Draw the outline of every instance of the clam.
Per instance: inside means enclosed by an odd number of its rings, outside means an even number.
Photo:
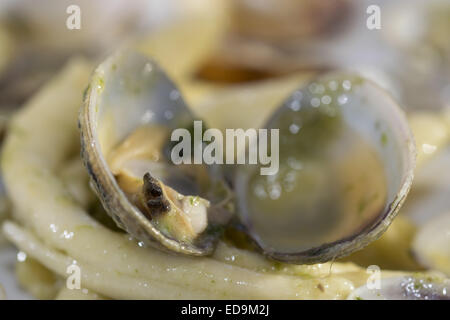
[[[268,120],[264,128],[279,130],[279,171],[272,175],[260,175],[259,166],[241,166],[236,170],[235,190],[238,212],[243,228],[266,255],[273,259],[293,263],[318,263],[339,258],[363,247],[379,237],[389,226],[409,192],[412,181],[415,162],[415,143],[404,114],[400,108],[385,91],[370,81],[349,73],[334,73],[323,76],[294,92]]]
[[[264,129],[278,129],[279,167],[276,171],[263,170],[263,164],[240,164],[233,167],[233,197],[222,177],[220,168],[214,165],[175,165],[169,156],[174,149],[170,137],[173,130],[179,128],[191,128],[196,118],[184,103],[174,85],[153,61],[137,53],[122,51],[109,58],[98,67],[91,81],[80,116],[82,155],[95,189],[105,208],[118,225],[143,242],[171,251],[194,255],[210,254],[220,231],[229,221],[232,213],[231,197],[236,199],[238,223],[264,254],[273,259],[294,263],[314,263],[335,259],[361,248],[377,238],[386,230],[406,197],[412,183],[415,158],[414,140],[402,111],[386,92],[371,82],[353,74],[339,73],[324,76],[295,91],[271,116]],[[274,157],[276,150],[268,149]]]
[[[97,67],[93,75],[85,96],[79,119],[81,135],[82,156],[92,182],[93,187],[106,210],[118,225],[145,244],[155,246],[169,251],[194,255],[203,255],[211,253],[222,226],[227,223],[230,215],[226,209],[230,195],[217,167],[191,164],[173,165],[170,155],[172,145],[171,133],[174,129],[183,128],[190,131],[196,117],[187,107],[177,89],[155,62],[140,54],[124,50],[110,57]]]

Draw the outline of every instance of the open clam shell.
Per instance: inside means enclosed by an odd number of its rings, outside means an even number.
[[[413,254],[419,263],[434,270],[438,270],[444,273],[448,276],[450,276],[450,212],[446,212],[446,213],[431,219],[424,225],[420,227],[418,232],[414,239],[412,246],[412,250]]]
[[[439,276],[421,275],[416,275],[412,276],[392,277],[381,279],[380,278],[378,283],[369,283],[354,290],[347,298],[349,300],[450,300],[450,282],[449,280]]]
[[[229,215],[225,209],[228,195],[226,185],[222,182],[220,172],[214,166],[206,167],[192,165],[176,166],[170,159],[171,133],[176,128],[191,128],[196,118],[186,106],[174,85],[155,62],[140,54],[134,52],[123,50],[105,60],[95,71],[85,95],[84,105],[81,110],[79,120],[81,135],[82,156],[94,188],[107,211],[118,225],[132,235],[145,243],[165,250],[193,255],[203,255],[211,253],[221,227],[227,222]],[[174,232],[171,228],[173,221],[185,223],[186,229],[195,235],[189,238]],[[186,206],[193,215],[187,217],[184,213]],[[168,216],[171,222],[163,225],[162,220]],[[201,220],[194,229],[193,224],[199,216]],[[141,148],[152,147],[150,151]],[[192,195],[196,197],[187,197],[183,195]],[[204,198],[201,202],[197,196]],[[119,179],[121,176],[126,183]],[[127,170],[122,169],[128,165]]]
[[[361,248],[381,236],[396,215],[408,193],[412,182],[415,163],[415,143],[404,114],[400,108],[386,92],[371,82],[353,74],[342,73],[323,76],[293,93],[268,121],[265,128],[279,130],[279,170],[273,175],[261,175],[261,166],[241,166],[237,169],[235,189],[240,219],[246,231],[264,253],[273,259],[294,263],[318,263],[341,257]]]

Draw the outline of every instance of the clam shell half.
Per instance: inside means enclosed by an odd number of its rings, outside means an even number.
[[[136,238],[147,244],[168,251],[193,255],[205,255],[211,253],[222,226],[226,224],[230,215],[224,208],[226,201],[226,192],[215,194],[216,188],[206,187],[207,194],[198,194],[203,188],[187,194],[199,195],[209,200],[212,208],[208,209],[208,227],[192,242],[177,239],[158,229],[152,220],[145,216],[141,210],[131,202],[119,185],[108,164],[107,157],[115,147],[139,127],[156,125],[169,132],[177,128],[188,128],[196,118],[185,104],[178,90],[156,63],[145,56],[132,51],[122,50],[105,60],[95,71],[85,95],[84,104],[80,112],[79,121],[81,136],[82,157],[91,179],[93,187],[106,210],[118,225]],[[183,182],[183,173],[168,159],[162,164],[167,167],[170,176],[168,181]],[[213,167],[208,167],[208,184],[227,189],[222,182],[220,172]],[[169,185],[176,190],[178,186]]]

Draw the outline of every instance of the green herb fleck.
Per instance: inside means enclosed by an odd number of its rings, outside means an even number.
[[[190,196],[190,202],[191,206],[197,206],[199,203],[199,197],[197,196]]]
[[[90,85],[89,85],[84,89],[83,94],[83,101],[85,101],[87,97],[88,92],[90,88]]]

